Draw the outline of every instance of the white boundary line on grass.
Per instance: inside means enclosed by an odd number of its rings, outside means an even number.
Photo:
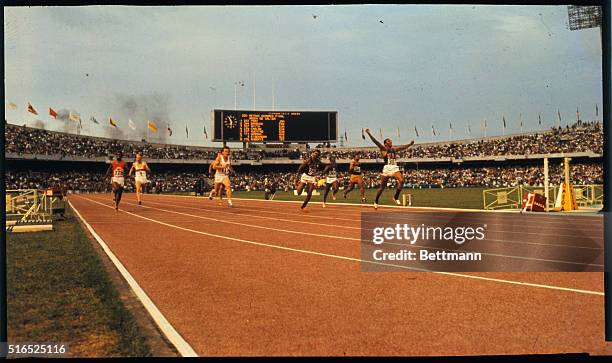
[[[102,248],[112,262],[119,271],[162,332],[176,348],[183,357],[198,357],[197,353],[192,348],[168,321],[153,302],[148,296],[129,272],[114,254],[103,240],[85,220],[69,200],[68,203],[81,221],[87,228]]]
[[[473,279],[503,283],[522,286],[533,287],[562,291],[566,291],[590,295],[604,296],[603,292],[588,290],[575,289],[557,286],[540,284],[517,281],[500,279],[474,275],[469,275],[450,272],[432,271],[406,266],[365,260],[344,256],[323,253],[314,251],[298,249],[242,239],[209,233],[182,227],[160,221],[123,210],[119,211],[130,215],[162,225],[177,229],[202,235],[254,245],[295,252],[357,262],[363,263],[367,263],[385,266],[396,267],[409,270],[430,272],[436,274]],[[92,199],[81,197],[87,201],[101,205],[108,208],[113,209],[113,207]]]

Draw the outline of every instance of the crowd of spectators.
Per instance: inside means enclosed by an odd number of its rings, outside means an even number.
[[[461,167],[448,168],[404,169],[405,187],[427,188],[432,187],[486,187],[491,188],[523,185],[532,186],[541,186],[544,182],[543,167],[537,166]],[[6,189],[42,189],[59,185],[63,190],[85,192],[110,192],[110,182],[103,173],[83,172],[39,172],[6,170]],[[154,173],[149,177],[150,181],[148,189],[152,193],[164,193],[193,192],[198,180],[202,181],[205,190],[209,190],[211,183],[208,175],[189,172],[174,172]],[[275,183],[278,190],[291,191],[299,178],[296,172],[241,172],[231,176],[234,189],[242,191],[262,191],[266,178]],[[577,184],[603,184],[603,166],[597,163],[576,164],[571,165],[572,183]],[[551,184],[556,185],[561,184],[563,171],[561,164],[555,164],[550,166],[549,179]],[[364,180],[367,188],[377,188],[380,181],[380,171],[365,171]],[[348,178],[347,172],[339,172],[338,175],[342,185],[347,184]],[[133,181],[129,177],[126,187],[127,191],[134,191]],[[392,186],[395,181],[390,181],[388,185]]]
[[[553,128],[547,132],[522,134],[513,136],[485,139],[423,145],[417,144],[410,148],[396,154],[401,158],[457,158],[514,155],[524,155],[581,152],[592,152],[601,154],[603,150],[603,128],[600,122],[577,122],[564,128]],[[364,159],[381,159],[380,153],[376,148],[364,149],[360,153]],[[339,158],[351,158],[355,151],[348,150],[332,150],[327,151]]]
[[[515,136],[422,145],[417,144],[411,148],[398,153],[400,158],[456,158],[510,155],[523,155],[577,152],[589,151],[600,154],[603,152],[603,128],[601,122],[577,122],[573,125],[538,133],[528,133]],[[125,141],[70,134],[6,124],[5,139],[5,153],[44,155],[75,156],[89,158],[110,157],[121,151],[126,159],[134,158],[136,152],[142,152],[146,159],[207,160],[214,159],[219,148],[211,148]],[[236,160],[257,160],[276,157],[295,159],[306,156],[295,149],[284,148],[272,151],[254,149],[247,151],[232,149],[232,157]],[[332,154],[339,158],[351,158],[357,149],[345,149],[332,148],[322,150]],[[360,149],[363,159],[380,159],[380,153],[376,148]]]
[[[206,160],[214,159],[219,148],[211,148],[164,144],[152,144],[145,142],[138,142],[91,137],[50,131],[34,128],[6,124],[5,135],[5,152],[21,155],[27,154],[45,156],[58,155],[62,158],[68,156],[90,158],[109,158],[120,152],[127,158],[133,158],[137,152],[141,152],[147,159]],[[232,157],[236,160],[259,160],[271,155],[262,150],[232,150]],[[277,153],[287,158],[290,152],[282,150]]]

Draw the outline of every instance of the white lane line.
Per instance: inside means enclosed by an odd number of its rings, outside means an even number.
[[[216,213],[228,214],[236,217],[245,216],[276,221],[284,221],[294,223],[308,224],[312,225],[339,228],[347,228],[361,230],[361,227],[353,227],[334,225],[323,223],[308,222],[272,217],[266,217],[248,213],[235,213],[223,211],[216,209],[199,208],[185,205],[180,202],[173,202],[180,204],[160,203],[149,200],[147,203],[152,204],[176,207],[201,211],[208,211]],[[518,244],[553,247],[570,248],[594,250],[603,250],[603,247],[592,247],[569,245],[542,243],[530,242],[510,240],[487,238],[487,242]],[[505,232],[500,230],[493,230],[488,233]],[[519,233],[523,234],[528,232],[512,232],[508,231],[507,233]],[[390,224],[394,225],[394,223],[389,222],[381,224]],[[537,235],[541,236],[541,233],[532,233]],[[326,220],[327,218],[321,216],[321,219]],[[559,234],[555,234],[555,236],[564,236]],[[256,228],[260,228],[260,226],[255,226]],[[355,220],[351,220],[352,222],[356,222]],[[573,235],[569,237],[577,237]]]
[[[324,224],[316,222],[310,222],[274,217],[267,217],[254,214],[250,213],[239,213],[223,211],[216,209],[210,209],[202,207],[193,207],[193,202],[188,202],[188,205],[182,204],[174,204],[155,202],[148,200],[145,202],[148,204],[150,203],[160,205],[165,205],[174,206],[182,208],[204,211],[208,211],[216,213],[228,214],[234,216],[247,216],[261,219],[265,219],[275,221],[283,221],[287,222],[305,224],[319,226],[328,226],[338,228],[361,230],[361,227],[352,227],[348,226]],[[181,201],[175,201],[175,203],[181,203]],[[320,219],[328,219],[323,217]],[[282,213],[286,215],[288,213]],[[351,220],[354,222],[356,220]]]
[[[390,205],[379,205],[379,208],[404,209],[428,211],[446,211],[469,212],[502,213],[519,214],[519,210],[495,210],[455,208],[435,207],[398,206]],[[578,213],[554,214],[535,212],[523,212],[522,214],[551,219],[556,218],[560,219],[572,217],[579,217],[603,219],[603,215],[589,212],[584,214]],[[233,197],[233,199],[252,201],[262,203],[288,203],[301,204],[303,201],[271,200],[265,200],[253,198]],[[372,208],[371,202],[367,204],[353,203],[330,203],[330,205],[338,206],[357,207],[362,207],[360,208],[352,208],[358,210],[365,208]],[[197,199],[202,199],[195,196],[189,195],[167,194],[154,194],[154,196],[167,197],[175,197]],[[316,202],[312,201],[308,204],[322,204],[322,202]],[[545,222],[548,223],[567,223],[563,221],[564,222]]]
[[[201,219],[210,220],[216,222],[233,224],[241,226],[271,230],[283,233],[288,233],[335,239],[341,239],[362,242],[361,238],[347,237],[332,235],[321,234],[281,229],[250,224],[240,222],[230,221],[226,219],[220,219],[202,216],[165,209],[146,206],[142,206],[140,207],[190,217]],[[500,254],[463,249],[462,252],[476,252],[486,256],[491,256],[495,257],[517,259],[531,261],[556,263],[578,265],[583,266],[604,267],[603,265],[591,263],[584,263],[571,261],[548,259]],[[409,248],[422,248],[443,251],[453,251],[445,248],[426,246],[419,246],[401,243],[387,242],[385,244],[399,246]],[[136,206],[137,204],[126,202],[126,204]]]
[[[547,225],[556,224],[560,224],[563,226],[556,227],[550,227],[540,226],[537,230],[547,229],[551,229],[555,231],[555,235],[566,237],[582,237],[582,235],[566,234],[558,234],[559,230],[567,229],[572,231],[576,228],[568,227],[563,227],[567,226],[567,222],[546,222]],[[326,216],[326,217],[310,215],[306,215],[302,217],[319,219],[321,218],[344,221],[349,221],[354,222],[354,219]],[[268,208],[260,209],[251,208],[261,213],[278,214],[286,215],[286,212],[279,212],[268,210],[266,209]],[[540,235],[540,233],[534,232],[521,232],[509,230],[497,230],[502,232],[513,233],[522,235],[527,234]],[[160,196],[171,197],[194,198],[196,197],[173,195],[157,195]],[[507,225],[507,223],[503,223],[488,222],[487,224],[491,226],[498,225]],[[401,219],[412,220],[416,217],[406,215]],[[253,199],[233,198],[236,199],[240,199],[252,201],[263,202],[262,200]],[[603,228],[603,219],[600,224],[597,222],[594,226]],[[375,218],[369,217],[373,220],[386,220],[383,218]],[[332,205],[337,206],[344,204],[351,204],[349,203],[338,203]],[[276,201],[281,202],[302,203],[301,202],[287,201]],[[390,208],[406,208],[408,207],[403,207],[387,206]],[[375,213],[374,211],[370,211],[368,212]],[[426,213],[428,211],[421,211]],[[316,201],[311,203],[317,203]],[[359,209],[355,210],[359,212]]]
[[[400,206],[388,205],[379,205],[379,208],[411,209],[416,210],[448,211],[467,212],[503,213],[508,213],[519,214],[519,210],[495,210],[475,209],[459,208],[437,207]],[[523,214],[527,214],[539,217],[560,218],[565,218],[574,216],[579,217],[603,218],[602,214],[595,214],[590,212],[582,214],[578,213],[569,213],[560,215],[546,214],[538,212],[523,212]],[[251,198],[234,197],[233,199],[249,200],[261,203],[271,202],[302,203],[302,201],[266,200]],[[346,203],[341,202],[339,203],[331,203],[334,205],[340,205],[364,207],[372,207],[372,204]],[[311,202],[308,204],[322,204],[322,202]],[[179,196],[177,195],[162,195],[165,196]],[[183,197],[189,197],[194,198],[193,196],[180,196]]]
[[[159,328],[168,339],[176,348],[182,357],[198,357],[197,353],[192,348],[169,322],[156,306],[125,267],[114,254],[105,242],[85,220],[79,212],[69,200],[68,205],[73,209],[80,220],[86,227],[96,240],[109,258],[127,282],[140,301],[144,306]]]
[[[365,260],[349,257],[293,248],[269,244],[209,233],[178,226],[135,214],[124,210],[120,210],[121,212],[146,220],[173,228],[207,236],[249,244],[302,253],[358,262],[394,267],[410,270],[429,272],[436,274],[495,282],[548,289],[573,292],[591,295],[605,296],[603,292],[562,287],[551,285],[538,284],[518,281],[501,279],[447,272],[433,271],[417,268]],[[115,209],[113,207],[89,198],[81,197],[86,200],[111,209]]]

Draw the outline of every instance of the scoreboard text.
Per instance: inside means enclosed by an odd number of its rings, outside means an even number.
[[[309,111],[254,111],[232,110],[213,110],[214,137],[212,141],[245,142],[320,142],[337,140],[337,112]]]

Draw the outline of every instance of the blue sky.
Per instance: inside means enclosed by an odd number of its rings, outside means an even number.
[[[210,111],[215,108],[234,109],[235,82],[243,81],[245,86],[237,86],[237,108],[252,109],[263,110],[278,110],[338,110],[341,134],[346,128],[350,145],[370,145],[360,137],[361,128],[369,127],[401,143],[410,141],[423,142],[468,138],[468,121],[472,137],[483,136],[482,123],[487,118],[487,135],[502,134],[502,114],[508,126],[504,133],[520,132],[519,118],[523,118],[524,130],[538,130],[538,111],[542,114],[544,127],[556,126],[558,108],[564,122],[576,119],[576,106],[584,120],[595,119],[595,104],[602,108],[602,61],[599,29],[568,31],[566,6],[372,5],[347,5],[339,6],[253,6],[145,7],[111,6],[5,8],[5,101],[17,103],[19,110],[4,109],[8,122],[41,126],[51,130],[75,131],[74,122],[53,120],[47,114],[47,108],[81,113],[85,134],[139,139],[145,132],[146,118],[154,118],[162,129],[169,123],[175,134],[164,142],[197,145],[213,145],[202,137],[204,124],[211,136]],[[120,131],[113,131],[108,125],[108,116],[119,119]],[[24,111],[28,100],[38,109],[38,117]],[[128,129],[128,117],[137,124],[138,131]],[[100,126],[87,121],[92,114],[101,122]],[[432,124],[439,135],[432,137]],[[415,137],[415,125],[421,137]]]

